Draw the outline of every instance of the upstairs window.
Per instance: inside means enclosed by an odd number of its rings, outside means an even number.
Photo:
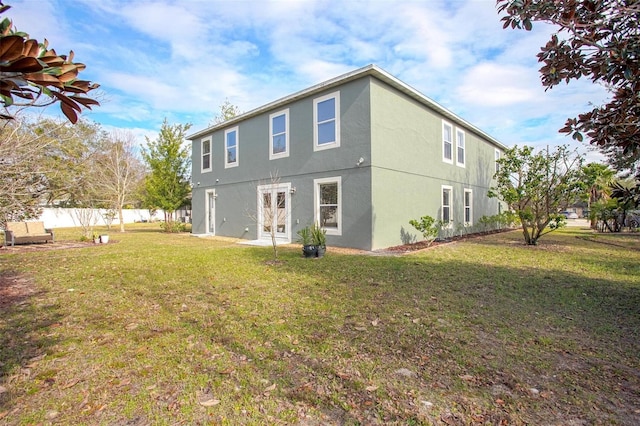
[[[340,147],[340,96],[339,92],[335,92],[313,100],[314,112],[314,151]]]
[[[456,129],[456,163],[458,166],[465,167],[465,160],[466,156],[465,149],[465,134],[461,129]]]
[[[225,131],[225,168],[228,168],[238,166],[238,150],[239,146],[238,129],[236,126],[235,128],[229,129]]]
[[[211,159],[211,138],[205,139],[201,141],[201,172],[208,172],[212,170]]]
[[[286,110],[271,114],[269,118],[269,124],[270,128],[269,132],[270,136],[269,149],[269,159],[275,159],[289,156],[289,111],[287,108]]]
[[[453,129],[452,125],[448,123],[443,121],[442,129],[443,141],[443,161],[449,163],[453,163]]]
[[[500,170],[500,166],[498,162],[498,161],[501,157],[501,151],[497,149],[495,149],[495,173],[498,173]]]

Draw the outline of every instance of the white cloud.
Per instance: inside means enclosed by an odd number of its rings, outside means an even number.
[[[522,141],[532,144],[556,143],[565,139],[556,133],[567,118],[589,109],[588,100],[599,102],[605,97],[602,88],[583,81],[545,91],[539,80],[536,54],[552,32],[552,27],[536,23],[533,31],[503,30],[493,0],[369,1],[310,0],[306,1],[199,1],[143,0],[134,2],[119,0],[36,1],[12,0],[13,13],[20,28],[39,38],[47,37],[58,50],[74,48],[77,58],[88,65],[83,77],[100,83],[109,99],[90,116],[106,125],[118,125],[157,132],[164,117],[182,123],[193,122],[195,131],[206,126],[226,98],[245,111],[369,63],[375,63],[426,95],[509,145]]]
[[[538,94],[535,87],[532,83],[535,77],[529,68],[516,66],[506,66],[494,63],[482,63],[469,69],[461,80],[459,85],[455,92],[462,101],[478,107],[489,106],[501,106],[525,103],[534,101]]]

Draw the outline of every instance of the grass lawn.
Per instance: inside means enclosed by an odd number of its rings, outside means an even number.
[[[126,234],[111,232],[110,244],[50,249],[0,250],[0,424],[161,424],[293,424],[302,425],[449,424],[640,425],[640,235],[596,236],[574,227],[544,236],[537,247],[526,247],[518,231],[462,241],[403,256],[349,255],[330,248],[322,260],[303,259],[298,246],[280,248],[280,264],[271,263],[271,248],[239,246],[228,240],[164,234],[153,224],[131,226]],[[58,239],[77,241],[79,230],[58,230]]]

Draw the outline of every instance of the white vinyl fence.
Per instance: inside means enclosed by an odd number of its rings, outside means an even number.
[[[120,225],[117,211],[102,209],[62,208],[44,208],[39,220],[44,222],[45,228],[80,227],[84,223],[93,226],[106,226],[112,217],[111,225]],[[125,209],[123,212],[123,223],[127,223],[144,222],[164,220],[164,216],[163,211],[156,211],[153,217],[147,209]]]

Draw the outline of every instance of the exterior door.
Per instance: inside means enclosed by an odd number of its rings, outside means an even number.
[[[258,239],[271,241],[273,236],[278,241],[287,242],[291,241],[290,222],[291,213],[290,208],[290,184],[278,184],[276,185],[262,185],[258,187]]]
[[[206,193],[206,233],[209,234],[215,235],[215,203],[216,195],[214,190],[207,190]]]

